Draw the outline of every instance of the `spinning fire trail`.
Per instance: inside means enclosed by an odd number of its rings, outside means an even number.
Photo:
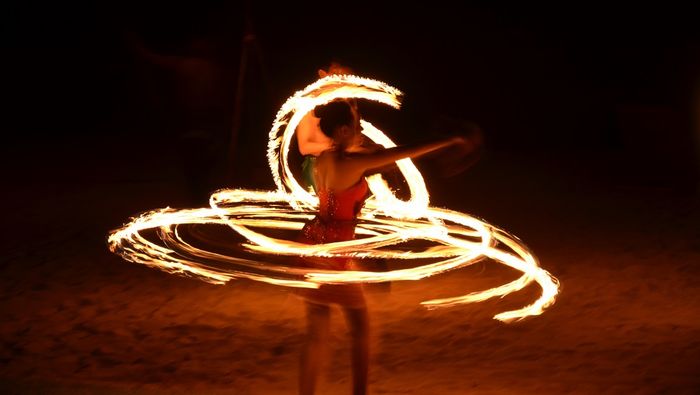
[[[270,132],[267,156],[278,191],[255,191],[239,189],[220,190],[211,195],[209,208],[177,210],[167,208],[146,212],[110,234],[108,239],[110,250],[127,260],[155,267],[170,273],[189,275],[214,284],[223,284],[232,279],[245,278],[282,286],[316,288],[325,283],[362,283],[409,280],[416,280],[468,266],[486,258],[508,266],[522,273],[518,279],[500,286],[459,296],[421,302],[428,308],[446,307],[504,296],[523,288],[534,281],[543,289],[540,297],[531,304],[522,308],[497,314],[493,318],[506,322],[540,314],[553,303],[558,292],[558,281],[538,265],[537,259],[521,241],[502,230],[468,215],[455,211],[430,206],[428,193],[421,174],[409,158],[396,162],[409,186],[411,197],[406,202],[397,198],[381,175],[374,175],[367,178],[372,193],[359,216],[355,240],[323,244],[309,245],[266,235],[261,230],[301,230],[305,221],[313,217],[319,199],[299,184],[289,168],[288,153],[294,132],[302,117],[317,106],[339,98],[354,98],[376,101],[399,109],[401,92],[381,82],[349,75],[331,75],[313,83],[287,100],[278,113]],[[400,260],[431,259],[431,263],[384,272],[323,270],[271,264],[212,251],[189,244],[182,236],[178,226],[192,224],[213,224],[227,226],[244,238],[243,248],[261,255],[268,254],[294,256],[381,258]],[[362,120],[363,134],[383,147],[393,147],[394,143],[381,131],[368,122]],[[425,247],[414,247],[408,252],[397,245],[420,239]],[[145,236],[149,232],[158,234],[157,239]]]

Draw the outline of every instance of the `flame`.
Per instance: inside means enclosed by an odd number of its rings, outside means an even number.
[[[495,319],[508,322],[539,314],[554,303],[559,287],[558,280],[539,266],[537,259],[520,240],[504,231],[464,213],[430,206],[428,192],[421,174],[409,158],[396,162],[409,187],[412,196],[406,201],[397,198],[380,174],[367,177],[372,194],[359,216],[356,231],[358,239],[325,244],[310,245],[264,235],[259,229],[300,230],[308,219],[313,217],[318,198],[299,184],[289,168],[288,157],[290,144],[301,118],[315,107],[337,99],[355,98],[375,101],[399,109],[402,92],[382,82],[350,75],[331,75],[317,81],[291,96],[278,112],[269,135],[267,157],[278,191],[255,191],[240,189],[219,190],[211,195],[209,208],[178,210],[166,208],[144,213],[110,234],[108,240],[110,250],[127,260],[158,268],[167,272],[188,275],[215,284],[223,284],[235,278],[244,278],[289,287],[316,288],[325,283],[360,283],[417,280],[468,266],[487,258],[508,266],[522,273],[518,279],[498,287],[449,298],[428,300],[421,303],[429,309],[476,302],[507,295],[535,282],[543,289],[540,297],[530,305],[495,315]],[[384,272],[323,270],[271,264],[201,249],[186,242],[180,234],[178,225],[211,224],[228,226],[247,240],[242,246],[249,252],[287,256],[378,258],[408,260],[432,258],[437,262]],[[373,141],[386,147],[396,146],[385,134],[370,123],[361,120],[362,132]],[[414,240],[422,240],[433,244],[429,247],[401,250],[395,246]],[[148,230],[157,232],[159,240],[154,242],[144,235]]]

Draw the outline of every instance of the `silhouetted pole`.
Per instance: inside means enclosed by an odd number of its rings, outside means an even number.
[[[246,1],[245,24],[242,42],[238,76],[237,82],[232,121],[231,135],[229,145],[227,164],[228,164],[227,178],[230,182],[235,176],[235,166],[237,142],[240,131],[241,123],[243,98],[244,98],[246,76],[249,51],[255,40],[255,35],[253,31],[251,18],[250,3]]]
[[[231,136],[228,151],[228,164],[227,179],[230,181],[234,180],[236,170],[235,166],[236,162],[237,146],[238,139],[241,131],[242,118],[245,95],[246,82],[249,77],[249,63],[253,56],[253,61],[257,61],[257,65],[262,81],[264,91],[270,98],[272,93],[271,86],[264,60],[260,44],[253,27],[252,9],[248,0],[246,4],[244,33],[241,44],[241,52],[236,90],[234,102],[231,131]],[[262,130],[260,132],[264,133],[266,131]]]

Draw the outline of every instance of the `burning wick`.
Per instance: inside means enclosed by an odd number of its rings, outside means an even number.
[[[372,194],[359,216],[356,233],[360,238],[348,241],[310,245],[265,235],[258,230],[267,229],[300,230],[306,221],[315,214],[318,198],[299,184],[289,168],[288,157],[291,139],[302,117],[317,106],[338,99],[366,99],[399,108],[402,92],[382,82],[350,75],[331,75],[317,81],[290,97],[278,112],[269,135],[267,157],[278,191],[256,191],[240,189],[223,189],[210,196],[210,208],[176,210],[165,208],[144,213],[110,234],[108,240],[110,250],[129,261],[155,267],[170,273],[188,275],[215,284],[223,284],[236,277],[291,287],[319,288],[320,284],[362,283],[409,280],[417,280],[471,265],[486,258],[506,265],[522,273],[518,279],[497,287],[448,298],[428,300],[420,303],[430,309],[481,301],[518,291],[534,281],[542,288],[542,295],[531,304],[522,308],[497,314],[493,318],[506,322],[540,314],[555,301],[559,286],[558,280],[539,266],[536,258],[523,243],[506,232],[467,214],[430,206],[428,193],[422,175],[409,158],[396,162],[409,186],[411,197],[406,202],[397,198],[380,174],[367,177]],[[209,224],[226,225],[245,238],[244,249],[258,253],[292,256],[377,258],[410,260],[431,258],[437,262],[384,272],[323,270],[271,264],[232,256],[198,248],[188,243],[181,236],[177,226],[189,224]],[[387,148],[396,145],[382,132],[364,119],[361,123],[364,135]],[[391,247],[414,240],[428,241],[431,246],[406,250]],[[160,241],[155,242],[143,235],[147,231],[156,231]]]

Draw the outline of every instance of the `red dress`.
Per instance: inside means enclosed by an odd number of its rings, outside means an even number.
[[[317,193],[319,200],[319,213],[303,227],[300,241],[309,244],[321,244],[354,239],[357,217],[368,195],[368,185],[364,178],[351,187],[342,191],[334,191],[319,189]],[[305,260],[307,266],[315,267],[320,269],[347,270],[351,258],[329,258],[325,259],[314,259],[313,264],[309,260]]]

